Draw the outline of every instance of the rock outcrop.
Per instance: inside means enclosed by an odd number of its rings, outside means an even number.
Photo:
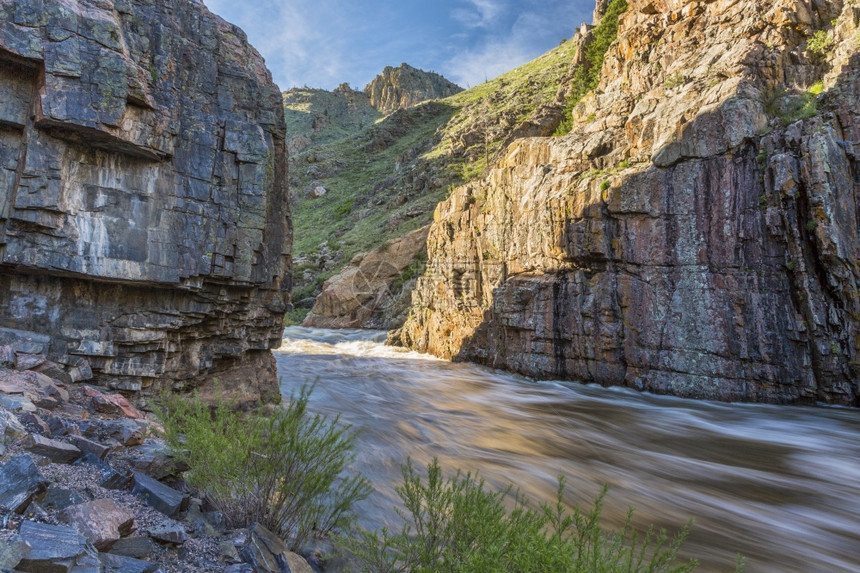
[[[433,72],[424,71],[402,63],[399,67],[395,68],[388,66],[365,87],[364,92],[369,98],[371,106],[385,113],[407,108],[427,100],[440,99],[451,96],[464,90],[440,75]]]
[[[348,267],[326,281],[312,309],[303,322],[303,326],[323,328],[371,328],[388,330],[401,327],[406,319],[416,278],[423,272],[426,259],[426,243],[429,227],[424,227],[392,240],[375,250],[355,256]]]
[[[522,139],[508,146],[503,158],[482,182],[463,186],[438,207],[428,241],[428,270],[418,283],[412,315],[400,336],[407,345],[442,356],[475,361],[539,377],[569,379],[700,398],[778,402],[811,401],[860,405],[860,271],[858,260],[860,101],[859,7],[855,2],[783,0],[765,3],[752,1],[629,0],[616,39],[604,60],[599,87],[574,108],[574,128],[568,137]]]
[[[223,388],[230,386],[231,372],[250,366],[257,372],[241,402],[278,397],[271,348],[279,345],[283,314],[289,301],[291,228],[288,204],[286,135],[281,96],[263,62],[241,30],[210,13],[200,0],[133,2],[125,0],[0,0],[0,341],[27,355],[44,355],[69,369],[92,374],[101,384],[128,391],[147,390],[170,382],[193,385],[217,376]]]

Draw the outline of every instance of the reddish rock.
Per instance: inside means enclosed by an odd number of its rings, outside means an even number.
[[[116,414],[135,419],[143,419],[145,416],[131,405],[125,397],[119,394],[97,394],[92,397],[92,403],[95,410],[99,412],[110,414]]]
[[[26,424],[36,429],[38,433],[48,436],[52,436],[53,433],[50,427],[41,417],[34,413],[28,412],[21,415],[19,419],[24,424]]]
[[[68,507],[58,514],[58,519],[62,522],[75,527],[78,531],[100,551],[109,551],[114,543],[122,537],[130,535],[136,528],[134,522],[134,516],[127,510],[118,506],[112,499],[99,499],[93,501]]]
[[[17,354],[17,362],[16,369],[20,371],[30,370],[36,368],[46,362],[47,358],[43,355],[25,354]]]

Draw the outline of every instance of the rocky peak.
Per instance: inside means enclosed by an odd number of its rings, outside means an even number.
[[[421,70],[402,63],[398,68],[388,67],[365,87],[364,92],[369,98],[372,106],[384,113],[409,107],[427,100],[445,98],[464,90],[438,74]]]
[[[42,355],[76,372],[90,372],[105,385],[132,392],[172,384],[180,386],[217,378],[228,389],[238,371],[244,400],[279,396],[270,349],[280,344],[283,314],[289,301],[291,233],[287,183],[286,130],[280,94],[259,54],[247,42],[241,30],[210,13],[200,1],[166,0],[161,2],[30,0],[0,1],[0,342],[24,353]]]

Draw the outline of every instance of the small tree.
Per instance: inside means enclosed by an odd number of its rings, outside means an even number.
[[[314,535],[325,535],[333,531],[347,529],[354,518],[353,505],[368,496],[371,490],[368,481],[361,475],[344,476],[344,471],[354,459],[355,433],[336,418],[309,414],[306,407],[313,387],[303,386],[298,395],[292,395],[288,406],[275,409],[270,415],[236,412],[230,405],[221,400],[212,408],[195,396],[191,399],[175,395],[163,397],[163,409],[158,413],[164,425],[166,442],[191,468],[187,476],[190,485],[198,489],[220,511],[232,527],[243,527],[257,521],[289,542],[292,550],[297,550]]]

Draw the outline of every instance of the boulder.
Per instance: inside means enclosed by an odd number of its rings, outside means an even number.
[[[26,555],[30,548],[25,542],[18,540],[10,541],[6,543],[0,543],[0,571],[8,571],[15,570],[22,558]]]
[[[80,493],[74,490],[57,487],[49,487],[42,502],[43,507],[53,510],[62,510],[70,506],[81,504],[87,501]]]
[[[107,471],[103,472],[102,476],[103,476],[99,484],[102,488],[113,490],[124,490],[129,488],[132,484],[133,476],[131,473],[125,474],[119,472],[110,467]]]
[[[182,525],[175,523],[172,524],[164,523],[149,531],[149,536],[156,541],[162,543],[176,545],[180,545],[187,541],[188,537],[186,530]]]
[[[27,430],[13,413],[0,407],[0,444],[7,439],[16,440],[24,438],[27,434]]]
[[[145,559],[151,556],[155,547],[152,540],[148,537],[144,536],[135,536],[120,539],[116,541],[110,551],[111,554],[139,559]]]
[[[393,240],[359,258],[355,257],[350,266],[326,281],[310,312],[303,322],[303,326],[323,328],[375,328],[390,329],[402,326],[411,298],[411,290],[403,288],[413,277],[417,277],[423,269],[429,227],[424,227]]]
[[[47,360],[46,356],[42,354],[25,354],[17,354],[16,369],[20,371],[35,369],[46,362]]]
[[[70,444],[56,440],[50,439],[37,434],[31,434],[21,442],[21,446],[35,454],[43,456],[55,463],[61,463],[70,464],[80,458],[82,454],[81,450]]]
[[[148,440],[136,449],[133,457],[131,461],[133,467],[137,470],[158,480],[162,480],[166,478],[179,476],[181,473],[190,469],[187,463],[176,459],[163,444],[153,441]]]
[[[313,573],[312,569],[302,557],[290,551],[284,542],[271,532],[259,524],[254,524],[249,528],[247,540],[239,551],[239,555],[242,560],[253,567],[256,573]]]
[[[93,408],[98,412],[109,414],[120,415],[130,418],[137,419],[141,419],[145,416],[132,406],[125,397],[120,394],[105,394],[97,393],[91,397]]]
[[[21,415],[19,419],[22,423],[34,429],[37,433],[48,436],[52,436],[53,434],[51,427],[39,416],[36,413],[28,412]]]
[[[23,511],[33,499],[45,492],[49,483],[39,471],[32,458],[27,453],[13,458],[0,467],[0,505],[19,513]]]
[[[133,472],[133,483],[132,492],[140,497],[150,506],[163,513],[169,517],[173,517],[186,507],[190,497],[146,475],[139,472]]]
[[[60,572],[79,573],[100,573],[100,565],[97,549],[72,527],[50,525],[28,521],[23,521],[19,529],[18,534],[21,540],[30,545],[30,549],[17,566],[20,571],[36,573]]]
[[[118,506],[112,499],[98,499],[93,501],[68,507],[58,514],[58,519],[62,522],[73,526],[93,544],[99,551],[108,551],[118,539],[130,535],[135,529],[134,516],[127,510]]]
[[[107,553],[99,553],[99,559],[103,567],[104,573],[154,573],[158,568],[158,564],[137,559],[131,557]]]
[[[88,439],[81,436],[73,436],[71,439],[72,444],[85,453],[90,453],[102,460],[104,460],[107,455],[110,451],[110,448],[97,442]]]

